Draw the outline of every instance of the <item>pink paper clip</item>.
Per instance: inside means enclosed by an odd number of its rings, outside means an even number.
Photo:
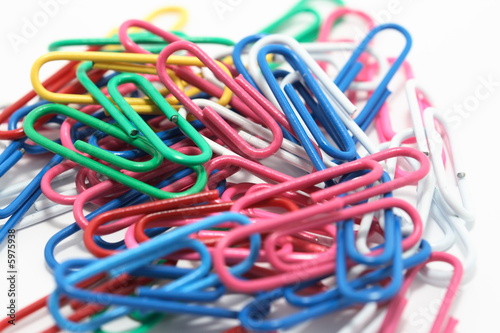
[[[345,204],[342,197],[340,197],[321,204],[306,207],[299,210],[284,214],[271,219],[233,229],[222,239],[216,244],[216,250],[213,254],[214,268],[225,285],[234,290],[242,292],[254,292],[272,289],[299,282],[305,279],[312,279],[331,274],[336,268],[330,252],[326,255],[318,255],[315,260],[304,261],[286,266],[286,272],[267,277],[251,280],[244,280],[232,275],[227,269],[224,254],[225,249],[255,233],[274,232],[285,230],[289,233],[313,229],[382,209],[397,208],[406,212],[414,224],[413,233],[403,240],[402,246],[405,251],[415,246],[421,240],[422,232],[422,223],[418,211],[410,204],[403,200],[392,198],[386,198],[342,209]],[[379,254],[383,249],[373,250],[374,255]],[[275,245],[271,242],[266,247],[266,251]],[[278,259],[273,257],[272,261],[276,263]]]
[[[366,26],[367,32],[374,28],[375,24],[374,20],[366,13],[360,10],[345,7],[341,7],[334,10],[324,19],[319,32],[318,39],[319,42],[325,42],[330,40],[330,35],[332,28],[342,17],[350,15],[351,16],[356,16],[360,18]],[[362,72],[358,75],[358,79],[362,81],[367,81],[374,75],[370,72],[377,69],[372,66],[368,66],[362,70]],[[326,71],[327,67],[327,64],[323,62],[319,62],[322,69]],[[361,61],[367,60],[365,56],[361,57]],[[345,41],[347,40],[340,40],[336,39],[335,42]]]
[[[196,44],[185,41],[177,41],[165,47],[159,56],[157,64],[158,75],[163,83],[169,90],[186,108],[191,113],[202,122],[228,146],[233,150],[251,158],[261,159],[272,155],[280,148],[283,138],[283,134],[273,116],[280,113],[267,101],[252,87],[247,83],[245,86],[243,76],[234,79],[224,72],[218,64],[200,48]],[[168,57],[179,50],[187,50],[203,62],[226,87],[233,91],[234,95],[231,103],[235,102],[235,96],[245,103],[239,107],[235,106],[237,109],[248,117],[264,124],[273,134],[273,141],[265,148],[256,148],[252,146],[238,135],[237,131],[212,109],[206,106],[202,111],[190,98],[189,99],[166,73],[166,62]]]
[[[338,177],[347,173],[364,170],[371,170],[367,174],[350,181],[338,184],[325,189],[320,189],[310,194],[312,202],[319,202],[330,199],[335,196],[341,194],[369,185],[380,179],[383,171],[381,166],[378,162],[386,159],[398,157],[410,157],[416,159],[420,164],[419,169],[412,172],[407,176],[374,186],[363,191],[350,194],[342,199],[347,203],[352,204],[379,195],[389,192],[395,189],[412,183],[422,178],[428,173],[430,166],[427,156],[415,149],[406,147],[399,147],[385,150],[351,162],[344,163],[344,164],[290,180],[277,185],[270,186],[265,190],[246,195],[237,201],[231,210],[236,212],[246,207],[263,199],[282,194],[292,190],[302,190],[306,188],[311,188],[320,182]],[[276,171],[271,171],[268,176],[276,175]],[[258,164],[254,167],[258,168]]]
[[[344,7],[341,7],[334,10],[324,19],[318,35],[318,41],[324,42],[329,40],[329,36],[333,26],[343,17],[348,15],[357,16],[366,24],[367,32],[371,30],[375,25],[373,18],[363,11],[357,9]]]
[[[365,170],[370,170],[366,174],[353,180],[337,184],[331,187],[336,189],[336,193],[346,193],[353,190],[358,189],[376,182],[382,175],[383,171],[381,166],[378,162],[368,159],[360,159],[323,170],[297,178],[293,178],[279,184],[269,186],[265,189],[248,194],[236,201],[231,210],[237,212],[251,205],[264,199],[284,194],[285,192],[302,190],[314,187],[317,184],[353,172]],[[315,200],[313,196],[316,191],[310,195],[313,201],[309,200],[309,205]],[[325,190],[317,188],[318,193]]]
[[[390,302],[385,319],[379,332],[387,333],[396,332],[397,327],[403,311],[408,301],[405,295],[417,274],[425,265],[431,262],[446,262],[453,266],[454,272],[449,283],[449,285],[431,329],[429,333],[452,333],[458,321],[454,318],[450,317],[445,324],[445,320],[455,297],[458,292],[463,273],[462,265],[458,259],[452,255],[444,252],[433,252],[427,261],[410,269],[406,276],[405,282],[397,296]],[[446,326],[443,328],[443,323]]]
[[[237,172],[240,167],[264,181],[250,188],[254,191],[271,186],[270,183],[278,183],[278,187],[281,183],[288,182],[293,182],[295,178],[260,164],[238,156],[226,155],[223,156],[219,156],[211,160],[206,164],[207,173],[211,174],[215,169],[222,170],[208,180],[208,189],[212,185],[220,181],[221,177],[226,178],[230,175]],[[291,193],[281,193],[282,196],[288,197],[295,201],[300,205],[303,206],[310,204],[308,197]],[[320,188],[314,188],[315,182],[310,182],[311,186],[306,186],[302,187],[302,190],[309,193],[319,189]],[[258,198],[247,205],[245,205],[245,208],[251,205],[271,197],[272,195]],[[239,206],[232,211],[236,211],[240,209]],[[247,193],[244,197],[250,196]],[[241,199],[236,202],[237,204]],[[266,180],[268,183],[264,183]]]
[[[357,193],[350,194],[343,200],[346,200],[346,204],[350,204],[364,200],[374,196],[390,192],[398,188],[412,184],[425,177],[430,169],[430,162],[426,155],[415,149],[407,147],[397,147],[384,150],[380,152],[363,157],[361,160],[367,159],[379,162],[388,159],[398,157],[409,157],[415,159],[420,164],[418,169],[403,176],[384,183],[379,184]],[[333,186],[311,194],[312,201],[319,202],[323,200],[327,200],[332,197],[341,193],[337,187]]]
[[[167,42],[172,42],[182,40],[180,37],[172,33],[162,29],[148,22],[135,19],[131,19],[133,20],[128,20],[122,23],[119,28],[118,35],[121,43],[128,52],[138,53],[145,54],[150,54],[151,52],[145,50],[138,45],[131,39],[127,33],[128,29],[133,27],[137,27],[143,29],[152,33],[162,38]]]

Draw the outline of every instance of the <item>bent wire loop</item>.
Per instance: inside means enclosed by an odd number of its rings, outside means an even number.
[[[255,292],[261,290],[267,290],[301,281],[300,274],[297,274],[297,270],[306,270],[310,279],[334,272],[335,264],[327,258],[315,262],[306,262],[296,266],[295,270],[255,280],[242,280],[229,274],[225,269],[225,260],[222,254],[225,248],[238,240],[246,238],[250,234],[257,233],[275,228],[285,228],[298,223],[293,221],[301,221],[301,227],[313,228],[330,223],[344,220],[352,214],[363,213],[388,207],[397,207],[407,212],[415,224],[415,230],[413,234],[403,240],[402,245],[405,250],[414,246],[420,239],[422,231],[420,217],[412,206],[401,200],[388,198],[375,201],[369,204],[363,204],[344,209],[340,209],[343,205],[341,197],[316,206],[311,206],[279,216],[270,221],[247,226],[233,230],[217,243],[216,250],[213,256],[215,269],[223,282],[230,288],[243,292]],[[374,250],[374,254],[379,254],[381,249]]]
[[[204,52],[195,44],[184,41],[173,42],[160,53],[157,65],[158,74],[161,80],[169,90],[182,104],[191,113],[198,119],[202,121],[208,128],[234,150],[252,158],[262,158],[267,157],[275,153],[281,145],[283,137],[283,133],[276,122],[271,115],[277,112],[270,103],[266,103],[265,99],[259,96],[259,93],[252,88],[250,84],[245,84],[244,80],[241,76],[234,79],[228,75]],[[273,134],[273,140],[267,147],[262,149],[256,148],[250,145],[239,136],[236,131],[215,112],[209,106],[202,110],[194,103],[177,87],[169,76],[165,74],[166,64],[169,58],[178,50],[186,50],[195,55],[206,67],[210,69],[219,80],[239,98],[245,103],[246,108],[239,111],[254,119],[259,119]]]
[[[166,6],[155,10],[148,14],[143,20],[147,22],[152,22],[162,16],[173,13],[179,16],[178,20],[173,24],[169,30],[175,31],[180,33],[187,23],[189,18],[188,10],[180,6]],[[119,28],[114,28],[105,36],[114,36],[119,32]],[[140,29],[134,28],[132,29],[136,32],[140,31]]]
[[[269,34],[276,33],[287,26],[291,22],[298,17],[305,14],[313,17],[314,21],[308,26],[296,33],[293,38],[300,42],[310,42],[317,39],[318,33],[322,20],[321,15],[312,3],[315,0],[301,0],[284,14],[279,18],[264,28],[260,30],[260,33],[265,34]],[[344,2],[341,0],[328,0],[322,2],[329,2],[337,6],[343,6]]]
[[[165,200],[167,201],[156,201],[137,207],[129,207],[125,209],[118,209],[101,214],[95,218],[85,227],[83,240],[93,254],[99,257],[103,257],[112,254],[109,250],[95,251],[96,247],[93,246],[93,236],[100,228],[100,232],[104,232],[112,227],[112,224],[102,225],[115,219],[134,216],[139,214],[143,215],[161,210],[165,210],[177,207],[189,206],[195,204],[213,200],[217,198],[218,194],[216,190],[206,192],[203,192],[196,194]],[[113,224],[113,229],[115,228],[114,223]]]
[[[243,308],[239,315],[239,318],[245,328],[252,330],[264,331],[289,328],[300,323],[326,314],[333,311],[338,311],[356,305],[356,301],[343,295],[338,288],[329,289],[325,292],[314,295],[308,295],[304,296],[296,293],[303,288],[317,281],[318,279],[306,282],[302,281],[295,285],[284,287],[261,293]],[[371,285],[386,278],[390,275],[390,268],[386,268],[369,272],[351,281],[353,288],[359,288],[362,286]],[[281,317],[266,318],[269,314],[272,302],[280,299],[284,297],[293,305],[297,306],[299,310]],[[424,241],[422,241],[418,252],[411,256],[403,259],[403,267],[410,268],[424,262],[429,256],[431,252],[430,246]],[[321,301],[309,302],[319,296],[323,297]],[[297,300],[306,303],[297,304]]]
[[[185,191],[177,193],[169,193],[161,190],[127,175],[117,170],[53,142],[36,131],[33,127],[36,120],[41,117],[48,114],[62,114],[75,119],[89,126],[100,130],[129,144],[149,153],[153,158],[161,162],[162,158],[158,151],[153,147],[142,137],[132,138],[116,127],[112,125],[80,112],[68,106],[52,104],[41,106],[32,111],[26,118],[24,123],[27,130],[26,134],[33,141],[51,151],[61,156],[92,170],[96,171],[120,183],[156,198],[169,198],[187,194],[196,193],[202,190],[206,183],[207,178],[205,170],[202,166],[189,166],[197,174],[197,181],[191,188]],[[87,153],[98,154],[99,158],[105,158],[113,161],[115,156],[90,145],[82,141],[77,141],[75,144],[79,150],[84,149]]]
[[[41,84],[51,89],[58,91],[63,91],[66,93],[78,93],[81,87],[75,82],[71,82],[74,78],[74,67],[77,63],[77,61],[71,61],[54,73]],[[15,102],[3,109],[0,115],[0,123],[3,123],[8,120],[10,116],[20,108],[25,106],[37,96],[35,89],[33,89]],[[18,128],[5,131],[4,130],[0,131],[0,139],[13,140],[24,138],[25,134],[23,128]],[[100,72],[93,76],[97,79],[105,73]],[[44,122],[38,122],[36,128],[40,127]],[[94,51],[98,48],[91,48],[86,51]]]
[[[323,21],[319,32],[317,41],[321,42],[325,42],[330,41],[330,35],[333,28],[340,20],[346,16],[356,16],[363,20],[366,27],[370,30],[374,28],[375,24],[373,19],[366,13],[360,10],[345,7],[341,7],[332,11]],[[323,62],[320,62],[321,67],[326,71],[327,64]]]
[[[86,94],[64,93],[53,92],[41,82],[39,78],[41,67],[47,62],[59,60],[70,60],[74,65],[81,61],[90,61],[94,63],[94,67],[108,70],[118,70],[124,72],[131,72],[157,75],[154,65],[158,59],[158,55],[154,54],[120,53],[102,52],[60,52],[56,51],[45,54],[38,58],[33,64],[30,75],[34,91],[42,98],[48,101],[63,104],[73,103],[80,104],[95,104],[98,102],[90,95]],[[133,97],[125,97],[126,101],[131,105],[139,112],[151,113],[157,111],[153,102],[143,98]],[[193,57],[179,56],[175,55],[169,57],[169,65],[204,66],[198,59]],[[171,104],[178,104],[177,99],[167,98],[167,101]],[[231,92],[228,90],[221,93],[225,98],[229,98]]]
[[[308,26],[294,35],[293,37],[300,42],[305,42],[312,41],[316,40],[319,29],[322,21],[320,13],[312,6],[306,1],[301,1],[293,7],[281,17],[270,24],[264,28],[260,30],[260,33],[265,34],[271,34],[276,33],[285,27],[286,27],[287,23],[300,16],[304,16],[306,15],[312,17],[314,21]]]
[[[386,74],[355,119],[356,123],[365,131],[391,92],[386,88],[404,61],[410,51],[412,44],[411,36],[405,28],[399,25],[391,23],[386,24],[382,24],[372,29],[359,45],[353,53],[335,79],[335,83],[343,90],[347,89],[351,81],[360,70],[360,64],[357,60],[365,50],[368,45],[375,36],[382,31],[390,29],[400,32],[405,39],[405,46]]]
[[[86,71],[92,67],[91,63],[87,62],[80,65],[77,71],[77,76],[83,84],[94,97],[117,122],[125,133],[132,137],[142,134],[147,140],[152,145],[161,153],[164,158],[173,162],[184,165],[200,165],[208,161],[211,156],[211,150],[206,142],[187,120],[178,114],[176,110],[171,107],[148,80],[140,75],[128,73],[115,76],[107,83],[108,91],[111,97],[111,101],[90,81],[86,75]],[[118,85],[132,83],[138,88],[164,113],[168,120],[177,125],[185,135],[191,139],[201,150],[201,154],[192,156],[181,154],[165,145],[165,144],[144,120],[127,102],[118,89]],[[112,103],[115,102],[118,108]]]
[[[424,121],[427,140],[429,149],[429,153],[438,187],[441,194],[452,211],[464,221],[468,230],[472,229],[474,222],[474,213],[472,210],[472,202],[467,185],[467,178],[465,173],[462,169],[461,161],[458,157],[458,152],[451,143],[446,147],[448,151],[448,155],[458,191],[458,195],[452,192],[452,186],[446,182],[447,177],[441,153],[444,147],[444,141],[442,137],[436,130],[435,120],[439,120],[442,125],[447,130],[446,124],[435,108],[427,108],[424,112]],[[445,132],[448,137],[451,135],[449,130]]]
[[[270,44],[281,44],[286,46],[295,52],[306,65],[315,77],[320,83],[330,102],[335,110],[337,115],[352,134],[365,148],[370,153],[378,152],[378,150],[367,135],[350,116],[355,112],[357,107],[347,98],[339,88],[323,70],[316,61],[306,49],[306,48],[295,40],[286,36],[280,35],[269,35],[258,39],[249,51],[248,58],[248,71],[258,85],[264,93],[273,103],[277,102],[268,85],[263,80],[261,71],[258,62],[258,54],[263,47]]]
[[[356,150],[353,142],[349,135],[345,126],[340,120],[333,109],[326,96],[306,66],[298,56],[291,50],[281,45],[267,45],[260,50],[258,57],[259,64],[264,76],[279,104],[281,108],[287,117],[299,139],[302,144],[312,156],[311,159],[318,170],[322,170],[326,167],[320,162],[321,158],[313,153],[317,152],[311,146],[309,142],[309,138],[300,123],[294,110],[296,110],[320,147],[330,156],[342,160],[353,160],[356,156]],[[296,91],[290,83],[285,84],[283,88],[278,85],[269,67],[265,56],[270,53],[283,55],[288,62],[299,74],[307,87],[318,101],[319,108],[321,108],[322,114],[327,114],[322,120],[322,124],[325,128],[337,147],[331,145],[320,130],[304,104],[298,96]],[[289,103],[288,98],[293,103],[293,109]]]
[[[102,213],[115,208],[142,203],[150,199],[150,197],[138,191],[130,190],[124,194],[107,202],[100,207],[85,216],[85,220],[90,220]],[[81,230],[79,223],[73,223],[55,234],[47,243],[45,250],[45,258],[47,263],[50,268],[55,269],[59,264],[55,258],[55,250],[58,244],[75,233]],[[161,188],[172,183],[177,179],[186,175],[186,171],[181,171],[180,173],[167,178],[159,182],[156,187]],[[108,194],[107,192],[113,189],[113,184],[108,180],[99,185],[102,195]],[[116,249],[124,244],[123,242],[119,242],[110,246],[108,244],[100,242],[100,246],[107,246],[108,249]]]
[[[251,204],[268,197],[294,189],[304,189],[315,185],[319,181],[323,181],[337,177],[352,172],[370,169],[375,173],[369,173],[351,181],[337,184],[328,188],[318,189],[310,194],[310,202],[316,203],[333,198],[338,195],[342,194],[361,186],[367,185],[363,177],[367,177],[371,183],[382,177],[383,171],[379,162],[387,159],[406,156],[415,159],[420,164],[417,170],[410,173],[404,177],[398,178],[367,188],[362,191],[352,193],[342,198],[348,204],[353,204],[367,199],[371,197],[390,192],[405,185],[411,184],[425,176],[429,172],[430,164],[426,155],[415,149],[408,147],[398,147],[381,151],[380,153],[369,155],[361,159],[349,162],[304,176],[264,189],[257,194],[247,195],[236,201],[231,211],[237,211]],[[225,159],[233,158],[224,156]]]
[[[218,279],[216,275],[210,274],[211,261],[204,245],[198,241],[186,237],[198,230],[212,227],[225,222],[231,222],[245,225],[252,222],[244,215],[232,213],[224,213],[206,219],[195,224],[186,226],[158,236],[140,246],[118,254],[97,261],[85,260],[78,260],[68,261],[56,267],[56,277],[58,284],[58,289],[49,298],[48,302],[50,310],[60,327],[71,327],[80,331],[92,329],[109,321],[137,309],[165,312],[200,314],[222,317],[236,318],[237,312],[229,310],[214,308],[209,308],[199,305],[182,303],[141,296],[131,298],[109,294],[99,299],[106,305],[114,304],[119,306],[88,322],[76,324],[67,320],[59,311],[58,300],[60,296],[65,294],[86,301],[95,302],[95,293],[90,293],[74,287],[75,284],[98,274],[108,271],[113,275],[117,275],[141,269],[155,259],[184,248],[192,248],[203,256],[200,267],[189,274],[181,276],[170,288],[180,290],[185,289],[195,291],[213,285]],[[230,270],[235,274],[242,274],[250,268],[252,263],[256,258],[260,244],[260,235],[252,235],[250,239],[250,246],[252,250],[248,258],[233,266]],[[80,265],[80,270],[68,274],[67,269]]]
[[[139,53],[153,53],[140,47],[132,37],[128,34],[128,30],[132,28],[140,28],[150,33],[152,37],[158,38],[165,43],[170,43],[179,40],[186,40],[194,43],[201,44],[211,43],[229,46],[234,45],[234,42],[228,39],[220,37],[199,37],[191,36],[175,31],[166,31],[146,21],[136,20],[127,20],[121,24],[118,33],[120,43],[121,43],[128,52]],[[164,44],[158,51],[158,54],[165,46]]]
[[[11,202],[4,207],[0,209],[0,219],[9,218],[2,226],[0,230],[0,241],[6,237],[8,230],[16,228],[24,215],[28,212],[41,195],[40,184],[43,176],[54,166],[62,162],[62,158],[56,155],[51,158],[27,184],[24,188],[13,195],[15,196]],[[46,152],[43,148],[26,142],[26,138],[14,140],[0,155],[0,177],[4,176],[24,155],[27,151],[33,154],[38,154]],[[16,129],[17,121],[33,109],[46,103],[42,101],[20,109],[14,113],[9,120],[8,130]],[[48,122],[60,124],[62,119],[55,117]],[[1,194],[7,197],[7,191],[0,191]]]
[[[397,295],[390,303],[381,329],[385,332],[395,332],[402,313],[408,301],[405,295],[417,274],[425,265],[431,262],[445,262],[453,266],[453,274],[451,278],[446,292],[431,328],[430,332],[434,333],[441,332],[453,332],[458,321],[450,316],[446,322],[446,317],[460,286],[463,270],[461,263],[457,258],[450,254],[442,252],[432,252],[428,260],[410,269],[406,275],[404,284]]]

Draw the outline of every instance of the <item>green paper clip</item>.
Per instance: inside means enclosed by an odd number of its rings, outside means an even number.
[[[58,40],[50,44],[48,48],[49,52],[57,51],[61,51],[62,48],[80,46],[99,46],[103,47],[110,46],[121,46],[121,43],[117,35],[101,38],[83,38]],[[152,53],[159,53],[168,43],[162,38],[149,32],[133,33],[129,35],[136,44],[142,44],[144,48]],[[235,42],[227,38],[206,36],[189,36],[182,32],[176,31],[172,31],[172,33],[186,40],[199,44],[211,44],[229,46],[234,46]],[[119,48],[110,52],[123,52],[124,48]]]
[[[137,74],[131,73],[120,74],[112,78],[108,84],[108,90],[112,100],[108,99],[94,83],[90,79],[86,72],[92,68],[92,62],[84,62],[77,68],[77,77],[81,83],[89,92],[116,121],[125,133],[132,137],[138,136],[141,134],[161,153],[164,158],[175,163],[188,166],[200,165],[208,161],[212,156],[212,150],[206,141],[191,124],[176,111],[147,79]],[[125,83],[133,83],[151,100],[155,103],[162,112],[166,115],[169,120],[177,125],[186,136],[190,138],[199,149],[201,153],[197,155],[185,155],[165,145],[165,144],[142,118],[127,102],[118,90],[118,86]],[[117,107],[121,108],[121,112]]]
[[[322,16],[310,3],[315,1],[313,0],[303,0],[300,1],[286,13],[278,19],[260,31],[260,33],[269,34],[277,33],[287,25],[291,20],[300,15],[308,14],[312,17],[313,21],[312,23],[294,36],[295,39],[300,42],[312,42],[317,40],[317,39],[322,22]],[[332,2],[342,7],[344,4],[342,0],[330,0],[322,2]]]
[[[61,114],[74,119],[88,126],[92,127],[129,144],[150,154],[155,158],[161,157],[158,152],[145,138],[140,136],[133,138],[126,134],[119,128],[65,105],[57,104],[47,104],[38,107],[29,113],[24,120],[24,127],[26,135],[33,141],[54,153],[110,178],[118,182],[147,195],[160,199],[166,199],[196,193],[203,191],[207,182],[207,174],[205,169],[201,165],[189,166],[197,175],[197,179],[194,185],[186,191],[175,193],[167,192],[157,188],[125,174],[121,171],[108,166],[61,145],[45,137],[36,131],[34,127],[35,122],[40,118],[49,114]],[[77,140],[74,145],[78,149],[84,147],[85,151],[93,156],[103,153],[112,154],[105,152],[101,149]],[[113,160],[108,157],[108,161],[113,165]]]

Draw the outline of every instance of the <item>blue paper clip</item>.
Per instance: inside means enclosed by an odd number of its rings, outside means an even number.
[[[258,84],[255,81],[251,74],[249,73],[245,64],[243,61],[243,53],[246,47],[251,44],[259,40],[266,35],[264,34],[253,34],[255,35],[250,35],[243,38],[235,44],[234,49],[233,47],[232,57],[234,65],[238,72],[243,75],[246,80],[262,93],[259,88]]]
[[[361,254],[358,250],[355,243],[355,237],[354,222],[352,219],[341,222],[343,238],[342,240],[342,244],[345,248],[345,252],[350,258],[359,263],[371,266],[376,265],[381,265],[389,262],[394,259],[395,251],[396,237],[401,238],[401,230],[397,227],[396,223],[400,224],[399,217],[395,215],[392,209],[384,209],[384,232],[385,240],[384,244],[376,247],[375,248],[383,247],[383,251],[381,254],[374,256]],[[391,180],[388,174],[384,172],[381,179],[381,182],[387,182]],[[384,198],[388,198],[392,197],[392,193],[389,192],[383,195]],[[356,177],[351,174],[346,176]],[[343,182],[348,178],[344,178]]]
[[[11,216],[7,222],[0,228],[0,243],[6,237],[8,230],[14,228],[21,218],[27,212],[42,193],[40,187],[40,183],[43,176],[49,169],[63,161],[62,157],[55,155],[32,180],[29,184],[9,206],[3,210],[3,217]]]
[[[347,277],[347,255],[345,247],[344,222],[338,223],[338,229],[336,271],[336,281],[342,294],[356,302],[368,302],[375,301],[380,302],[388,299],[396,295],[402,284],[403,280],[403,265],[401,239],[402,239],[399,219],[394,219],[394,250],[392,260],[388,263],[391,273],[391,282],[385,287],[374,286],[364,289],[357,289],[353,288]]]
[[[297,54],[290,49],[282,45],[271,44],[263,47],[258,54],[258,63],[267,82],[280,105],[290,122],[300,141],[311,157],[315,167],[319,170],[325,169],[324,164],[314,148],[310,144],[308,135],[302,127],[299,120],[287,99],[288,97],[308,128],[320,147],[330,156],[345,161],[356,159],[356,147],[345,126],[339,118],[322,89],[318,84],[304,62],[303,63]],[[339,148],[333,146],[323,134],[290,82],[284,85],[284,94],[272,72],[267,61],[266,56],[271,53],[283,55],[288,62],[295,70],[299,72],[307,87],[318,101],[319,106],[328,117],[323,118],[325,128],[330,136],[335,142]]]
[[[199,230],[213,227],[221,223],[230,221],[245,225],[251,223],[250,219],[243,215],[235,213],[223,213],[205,219],[191,225],[187,225],[167,233],[162,234],[138,247],[98,260],[71,260],[57,266],[55,272],[58,289],[49,297],[48,306],[58,325],[63,328],[70,328],[74,331],[82,332],[94,329],[114,319],[125,315],[134,309],[164,312],[196,314],[230,318],[236,318],[238,312],[217,308],[210,308],[193,304],[188,304],[143,297],[131,297],[108,294],[101,298],[98,294],[78,289],[73,286],[81,281],[100,273],[110,271],[116,275],[137,270],[146,265],[153,260],[186,247],[195,248],[202,257],[201,272],[208,272],[211,266],[211,260],[207,249],[201,242],[187,238],[191,234]],[[74,323],[63,317],[59,310],[59,297],[64,294],[86,301],[117,305],[119,306],[85,323]],[[231,269],[234,274],[241,274],[247,271],[258,257],[260,245],[260,235],[251,235],[250,240],[250,255]],[[204,288],[218,281],[217,275],[209,275],[207,279],[189,285],[189,289]],[[184,282],[174,283],[175,288],[180,287],[186,288],[186,282],[190,282],[198,273],[185,278]],[[68,270],[75,267],[82,267],[78,271],[68,274]]]
[[[398,31],[404,36],[406,43],[403,49],[375,90],[363,108],[355,119],[356,123],[364,130],[366,130],[391,92],[388,90],[387,86],[394,76],[404,61],[412,46],[412,39],[410,33],[403,27],[397,24],[391,23],[379,25],[370,31],[353,53],[335,79],[335,83],[341,90],[345,91],[362,68],[362,66],[357,60],[365,50],[372,39],[380,32],[384,30],[390,29]]]
[[[308,286],[312,285],[321,279],[312,280],[292,286],[280,288],[267,292],[258,295],[240,311],[239,319],[244,327],[249,330],[262,331],[270,331],[280,329],[285,329],[315,318],[359,304],[359,302],[354,299],[347,297],[337,288],[330,289],[322,293],[309,296],[298,295],[297,292]],[[366,286],[375,284],[391,275],[391,267],[386,267],[368,273],[350,282],[352,288],[362,288]],[[283,297],[292,304],[302,309],[281,318],[264,319],[269,315],[272,302]],[[419,264],[428,259],[431,253],[430,245],[424,240],[420,243],[420,250],[413,255],[402,260],[404,269],[410,268]]]
[[[50,168],[62,162],[63,158],[56,155],[49,161],[27,185],[15,198],[10,204],[0,210],[0,218],[6,218],[10,216],[10,219],[0,228],[0,242],[4,239],[10,229],[14,228],[19,222],[24,215],[31,207],[41,194],[40,183],[43,176]],[[2,176],[20,160],[27,149],[31,150],[34,153],[42,153],[47,151],[41,147],[31,146],[29,149],[26,143],[26,138],[13,141],[0,155],[0,177]],[[9,129],[15,129],[17,124],[18,119],[38,106],[47,102],[40,102],[33,105],[21,109],[15,112],[9,122]],[[50,120],[59,124],[62,120],[56,117]]]

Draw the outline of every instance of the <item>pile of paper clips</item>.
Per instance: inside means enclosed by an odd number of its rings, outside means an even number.
[[[56,323],[42,332],[102,332],[102,327],[127,315],[141,325],[131,332],[145,332],[158,325],[169,325],[163,318],[178,314],[213,317],[213,321],[232,320],[231,332],[270,331],[291,327],[328,314],[344,318],[345,325],[338,332],[397,332],[411,285],[416,277],[428,284],[448,288],[430,332],[453,332],[457,321],[448,313],[460,285],[473,277],[475,254],[468,233],[475,223],[463,173],[445,122],[415,81],[410,64],[405,60],[413,43],[407,29],[392,23],[377,25],[367,13],[337,3],[324,18],[306,1],[302,1],[266,29],[235,42],[223,37],[193,37],[181,31],[187,17],[184,9],[168,6],[144,20],[128,20],[107,37],[55,41],[31,68],[32,91],[1,111],[0,119],[8,128],[0,131],[0,139],[11,141],[0,154],[0,176],[21,160],[53,156],[32,181],[0,189],[1,200],[12,198],[12,202],[0,210],[2,241],[11,228],[24,228],[42,221],[41,206],[55,215],[72,211],[74,219],[47,242],[44,256],[58,286],[51,294],[16,312],[18,323],[46,306]],[[59,262],[54,258],[59,244],[77,234],[95,259],[73,259]],[[380,34],[390,29],[401,35],[405,42],[399,55],[387,55],[378,46]],[[329,38],[353,17],[367,31],[365,38],[357,43],[349,36]],[[310,15],[315,21],[293,37],[280,32],[292,16]],[[150,22],[160,14],[178,15],[180,21],[168,31]],[[39,72],[46,63],[63,60],[68,63],[42,83]],[[400,107],[391,102],[389,84],[408,100]],[[395,114],[410,125],[398,132],[392,128]],[[85,51],[60,51],[67,47],[83,47]],[[103,237],[112,234],[122,240],[112,242]],[[10,327],[6,319],[0,325],[2,329]],[[440,237],[428,234],[433,227]]]

